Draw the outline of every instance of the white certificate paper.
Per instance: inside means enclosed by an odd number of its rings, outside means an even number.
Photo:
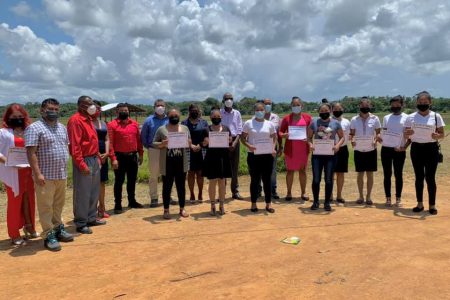
[[[222,132],[214,131],[210,131],[209,134],[209,148],[228,148],[229,146],[229,132]]]
[[[427,142],[431,140],[432,138],[432,133],[435,132],[435,127],[434,125],[430,125],[413,123],[412,128],[414,132],[414,133],[411,137],[414,141],[421,142]]]
[[[334,155],[333,146],[334,148],[334,140],[326,139],[328,140],[316,139],[314,141],[314,148],[313,155]]]
[[[168,149],[188,148],[189,148],[188,140],[188,136],[187,132],[169,132],[168,135]]]
[[[397,148],[401,146],[403,139],[403,135],[404,134],[391,132],[387,130],[384,130],[381,132],[382,144],[385,147],[390,147]]]
[[[288,137],[289,140],[306,140],[307,138],[307,130],[306,126],[289,126],[288,129],[289,136]]]
[[[264,138],[258,139],[255,141],[255,145],[256,149],[254,152],[255,155],[268,154],[272,154],[274,150],[273,139],[269,137],[270,138]]]
[[[368,152],[374,150],[374,137],[370,136],[368,137],[355,137],[355,145],[354,150],[362,152]]]
[[[26,148],[22,147],[11,147],[8,152],[6,164],[4,165],[11,167],[28,167],[30,166],[28,160]]]

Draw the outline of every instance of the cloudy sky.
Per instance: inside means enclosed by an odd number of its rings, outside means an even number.
[[[412,94],[425,89],[437,96],[450,96],[450,5],[448,0],[415,1],[411,0],[227,0],[184,1],[168,0],[161,1],[135,0],[72,0],[16,1],[0,0],[0,103],[38,101],[51,96],[64,101],[73,101],[82,93],[107,101],[127,101],[137,103],[151,103],[156,98],[175,100],[204,99],[209,96],[220,98],[225,91],[231,91],[238,98],[245,96],[270,97],[276,101],[284,101],[295,95],[310,101],[317,101],[324,97],[335,100],[344,96]]]

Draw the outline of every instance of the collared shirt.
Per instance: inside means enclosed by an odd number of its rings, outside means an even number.
[[[233,109],[229,112],[228,112],[223,108],[219,111],[221,111],[222,120],[222,124],[226,126],[230,129],[231,136],[234,137],[242,134],[242,130],[243,126],[242,120],[240,112],[234,109]]]
[[[344,143],[341,145],[344,146],[348,145],[350,129],[350,122],[348,119],[341,117],[342,118],[337,118],[333,117],[333,119],[340,123],[342,129],[344,134]],[[336,144],[340,139],[337,135],[336,138]]]
[[[276,130],[277,131],[278,131],[280,124],[280,119],[278,115],[274,113],[270,113],[270,115],[268,121],[270,121],[274,126]]]
[[[401,134],[403,137],[404,129],[404,125],[406,120],[408,116],[406,113],[402,113],[398,115],[391,113],[391,114],[384,116],[383,120],[382,129],[392,133]],[[402,138],[402,142],[401,142],[400,146],[404,146],[406,142],[404,138]]]
[[[355,131],[355,136],[360,137],[366,136],[365,137],[376,135],[375,134],[375,130],[381,128],[381,125],[378,116],[375,115],[370,113],[368,117],[364,119],[359,115],[353,117],[351,121],[350,129],[354,129]]]
[[[168,118],[165,114],[163,118],[159,118],[156,114],[153,115],[149,116],[145,121],[142,127],[141,134],[141,141],[144,147],[147,148],[151,148],[152,146],[154,137],[157,130],[160,127],[168,124]]]
[[[85,163],[84,158],[98,155],[99,151],[98,138],[96,130],[93,124],[92,120],[89,116],[85,116],[77,112],[70,118],[67,125],[67,129],[70,143],[69,150],[76,168],[77,167],[81,170],[88,170],[89,168],[87,164]]]
[[[417,112],[411,114],[406,118],[404,126],[410,128],[414,127],[414,124],[428,125],[434,127],[436,131],[437,128],[444,127],[445,124],[440,114],[430,111],[429,115],[423,116]],[[437,141],[433,139],[431,135],[428,137],[415,137],[413,134],[410,138],[412,142],[419,143],[432,143]]]
[[[143,154],[143,147],[141,141],[139,128],[139,124],[135,121],[129,118],[126,120],[120,120],[118,118],[108,123],[108,130],[110,141],[110,154],[112,161],[116,160],[115,152],[123,153],[138,152],[141,157]]]
[[[40,171],[46,179],[53,180],[62,180],[67,178],[67,164],[69,156],[68,148],[69,140],[66,128],[62,124],[58,122],[54,125],[50,125],[42,119],[33,123],[26,128],[24,136],[25,140],[25,147],[31,147],[36,146],[37,148],[36,154]]]

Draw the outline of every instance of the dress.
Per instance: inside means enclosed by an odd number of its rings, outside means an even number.
[[[195,124],[191,123],[189,118],[182,122],[183,125],[187,126],[190,132],[192,143],[194,145],[200,144],[203,140],[203,136],[204,130],[208,128],[208,124],[206,120],[202,119],[198,119],[198,122]],[[195,152],[190,149],[189,170],[192,171],[198,171],[202,170],[204,153],[203,151]]]
[[[106,138],[108,134],[107,126],[105,122],[101,121],[94,122],[94,123],[97,134],[99,142],[99,152],[103,155],[106,151]],[[109,180],[108,175],[108,160],[107,160],[102,164],[100,174],[101,178],[101,182],[106,182]],[[98,127],[98,126],[100,122],[100,127]]]
[[[214,179],[231,178],[231,162],[229,156],[229,148],[207,148],[205,156],[203,163],[202,176],[210,179]],[[208,137],[210,131],[212,131],[212,126],[207,126],[209,127],[203,131],[203,137]],[[223,125],[222,132],[230,132],[229,128]]]
[[[291,140],[286,140],[285,149],[285,162],[287,170],[292,171],[296,171],[301,169],[306,168],[308,159],[309,151],[309,145],[307,141]],[[296,121],[292,119],[292,114],[285,117],[282,121],[280,128],[280,132],[288,132],[288,126],[303,126],[308,127],[311,122],[311,116],[302,112],[300,119]]]

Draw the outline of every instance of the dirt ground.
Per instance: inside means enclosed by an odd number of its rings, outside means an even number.
[[[333,212],[327,213],[322,210],[313,213],[309,209],[311,202],[301,203],[298,198],[290,203],[281,200],[274,203],[276,214],[268,214],[262,209],[256,214],[249,212],[250,201],[228,201],[226,208],[227,214],[222,217],[210,217],[208,203],[186,206],[191,218],[181,220],[176,217],[177,207],[172,207],[173,219],[168,221],[162,219],[162,207],[130,210],[108,219],[108,225],[93,228],[94,234],[77,236],[75,242],[63,244],[63,250],[55,254],[45,250],[41,239],[30,241],[26,247],[13,248],[8,240],[3,217],[0,224],[0,299],[151,299],[317,299],[321,298],[344,299],[450,299],[450,207],[447,175],[438,174],[438,216],[431,216],[426,212],[414,215],[410,209],[415,205],[413,176],[407,173],[405,180],[404,209],[385,209],[380,170],[376,177],[373,207],[358,206],[354,203],[356,199],[355,172],[350,172],[347,178],[345,197],[350,201],[344,206],[333,205]],[[138,201],[148,204],[146,184],[138,185]],[[279,241],[288,236],[297,236],[302,239],[299,245],[284,244]],[[68,202],[64,213],[66,221],[71,220],[71,190],[67,195]],[[241,193],[248,198],[248,177],[241,177]],[[285,195],[284,175],[279,175],[279,194]],[[112,187],[108,186],[108,207],[112,207]],[[1,193],[2,210],[7,196]],[[300,196],[297,184],[294,196]],[[70,222],[69,231],[75,232]]]

